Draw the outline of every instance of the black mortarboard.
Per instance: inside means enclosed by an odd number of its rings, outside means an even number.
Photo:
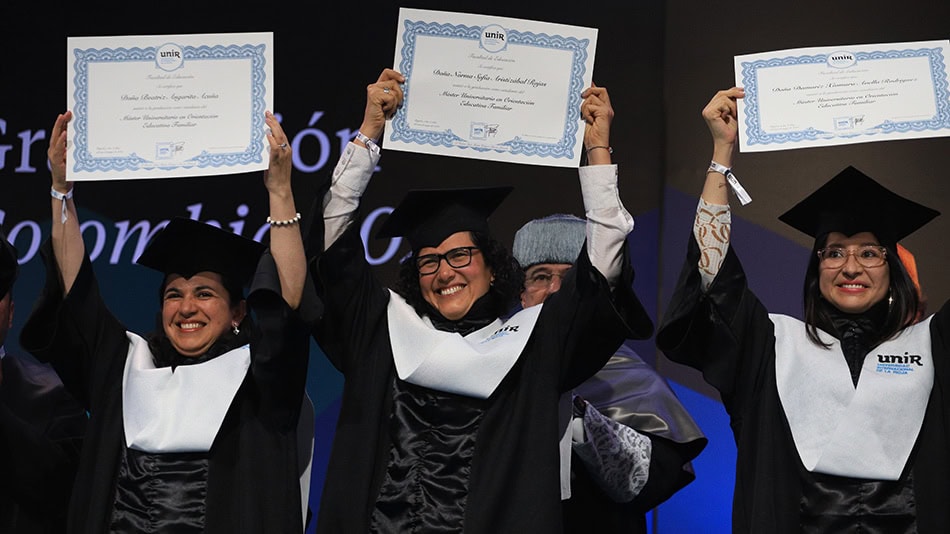
[[[19,268],[17,259],[18,255],[17,251],[13,245],[8,241],[4,232],[0,229],[0,299],[4,298],[12,287],[17,277]]]
[[[233,283],[247,286],[256,269],[257,263],[266,247],[258,242],[201,222],[179,217],[171,220],[152,240],[138,259],[137,263],[165,274],[177,274],[188,278],[201,271],[215,272]]]
[[[452,234],[463,231],[474,231],[488,234],[489,230],[487,219],[514,188],[510,186],[455,189],[410,190],[394,210],[377,233],[376,238],[395,237],[406,237],[413,251],[417,251],[424,247],[435,247]]]
[[[778,218],[782,221],[812,237],[817,238],[833,231],[840,232],[848,236],[865,231],[872,232],[884,245],[892,245],[918,229],[937,216],[939,212],[894,193],[852,166],[849,166]]]

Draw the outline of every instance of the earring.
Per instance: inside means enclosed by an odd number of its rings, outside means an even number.
[[[889,308],[892,307],[893,301],[894,301],[892,293],[890,289],[889,288],[888,299],[888,306]]]
[[[239,326],[238,323],[234,322],[232,324],[232,330],[234,334],[234,335],[238,335],[240,332]]]

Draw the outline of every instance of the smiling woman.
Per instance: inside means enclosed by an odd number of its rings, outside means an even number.
[[[418,313],[424,314],[434,309],[447,319],[456,321],[468,314],[475,302],[491,292],[490,313],[497,317],[508,311],[514,297],[520,290],[523,276],[514,259],[489,233],[487,219],[510,192],[511,186],[409,191],[378,232],[380,238],[403,236],[410,242],[414,260],[402,263],[396,290]]]
[[[581,190],[599,240],[595,251],[579,259],[575,275],[564,279],[563,299],[509,316],[524,282],[520,266],[489,232],[488,219],[512,188],[480,187],[410,191],[385,222],[377,237],[404,237],[412,250],[393,290],[386,289],[369,268],[355,218],[359,202],[381,153],[371,139],[380,139],[386,119],[401,104],[403,75],[388,69],[369,87],[361,134],[344,149],[327,196],[316,199],[326,225],[312,238],[316,284],[327,310],[314,336],[328,358],[345,376],[342,406],[318,516],[318,532],[561,532],[558,406],[560,395],[599,370],[624,339],[649,337],[653,324],[632,291],[632,273],[624,244],[634,221],[618,200],[616,166],[610,164],[606,149],[592,152],[602,164],[586,166],[580,173]],[[585,91],[586,145],[604,147],[612,110],[603,87]]]
[[[950,310],[945,306],[935,314],[919,321],[919,292],[898,254],[898,242],[930,222],[939,212],[893,192],[850,165],[785,212],[778,219],[814,239],[805,275],[802,318],[769,313],[748,285],[739,256],[730,245],[731,216],[724,174],[731,165],[738,132],[735,100],[743,97],[742,89],[734,88],[717,93],[702,112],[713,138],[713,158],[697,208],[684,269],[657,335],[657,345],[671,360],[697,368],[720,393],[733,423],[737,452],[733,523],[734,532],[950,532],[950,510],[941,496],[950,492],[950,467],[946,452],[950,446],[950,375],[947,340],[950,335]]]
[[[175,218],[156,236],[136,262],[165,275],[160,289],[161,311],[161,323],[164,335],[178,354],[191,359],[206,354],[218,339],[230,332],[237,334],[247,314],[247,304],[243,297],[243,286],[252,278],[254,269],[265,248],[259,243],[190,219]]]
[[[145,248],[137,263],[161,273],[159,327],[143,337],[128,331],[104,304],[83,240],[71,184],[65,180],[67,113],[57,117],[48,153],[52,175],[52,238],[42,248],[47,267],[46,289],[21,334],[21,344],[41,360],[50,361],[91,416],[81,460],[69,513],[69,532],[205,533],[222,532],[304,532],[308,481],[303,479],[311,454],[313,417],[304,392],[311,325],[301,306],[307,267],[291,187],[291,150],[279,148],[287,140],[272,113],[265,114],[271,151],[269,169],[263,174],[272,219],[269,246],[192,219],[173,218]],[[252,287],[246,299],[243,288]]]
[[[212,344],[230,327],[237,328],[245,316],[245,305],[243,301],[238,301],[232,305],[231,298],[225,288],[220,274],[208,271],[202,271],[188,278],[177,274],[169,275],[165,289],[162,310],[162,323],[166,334],[175,349],[183,355],[193,357],[206,353]]]

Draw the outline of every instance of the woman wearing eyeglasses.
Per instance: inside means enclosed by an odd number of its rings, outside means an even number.
[[[326,197],[322,199],[325,229],[311,229],[310,240],[324,239],[316,260],[316,283],[327,307],[315,339],[345,379],[341,410],[318,515],[318,532],[446,532],[450,533],[561,532],[558,397],[598,370],[626,337],[649,337],[653,325],[631,289],[632,272],[625,254],[625,240],[633,221],[618,200],[616,166],[610,165],[607,134],[612,113],[604,88],[587,89],[581,115],[588,122],[585,138],[591,158],[606,163],[582,170],[581,189],[599,241],[591,246],[600,255],[583,254],[575,276],[567,277],[556,305],[534,307],[504,320],[520,293],[523,277],[511,254],[490,235],[487,219],[511,189],[504,187],[411,191],[388,217],[377,237],[404,237],[412,249],[393,292],[378,282],[366,260],[354,214],[380,154],[375,140],[382,136],[385,120],[402,102],[404,77],[388,68],[367,89],[366,113],[356,140],[345,149]]]
[[[734,532],[841,532],[934,533],[950,531],[950,510],[944,498],[950,490],[950,414],[947,409],[950,391],[947,338],[950,322],[944,309],[917,323],[918,291],[900,259],[896,244],[940,213],[894,193],[850,166],[778,218],[815,239],[804,281],[803,319],[768,313],[748,287],[739,258],[730,246],[730,220],[726,181],[737,137],[736,99],[745,95],[739,87],[717,92],[702,113],[713,136],[713,159],[699,204],[685,268],[657,335],[657,344],[671,359],[702,370],[705,379],[720,391],[737,443],[736,481],[732,523]]]

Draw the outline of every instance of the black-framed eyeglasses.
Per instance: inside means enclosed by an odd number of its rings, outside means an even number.
[[[870,268],[883,266],[886,262],[886,248],[878,245],[864,245],[852,248],[836,247],[828,247],[818,250],[817,253],[821,267],[826,268],[833,269],[842,267],[847,261],[849,255],[853,255],[858,263],[864,267]]]
[[[462,268],[471,264],[473,252],[480,250],[478,246],[466,246],[452,249],[443,254],[427,254],[416,257],[416,266],[420,275],[425,275],[432,274],[438,271],[441,261],[445,260],[450,267],[457,268]]]

